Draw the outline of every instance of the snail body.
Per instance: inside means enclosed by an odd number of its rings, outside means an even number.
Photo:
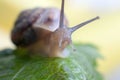
[[[76,30],[85,25],[99,18],[100,17],[96,17],[92,19],[82,23],[74,27],[70,28],[68,26],[68,22],[65,16],[64,15],[64,0],[62,0],[61,10],[54,8],[39,8],[24,10],[26,11],[21,12],[16,21],[13,29],[11,33],[11,39],[14,44],[18,47],[27,49],[30,52],[34,54],[38,54],[43,56],[52,57],[66,57],[66,52],[64,53],[66,47],[72,42],[71,38],[71,34]]]

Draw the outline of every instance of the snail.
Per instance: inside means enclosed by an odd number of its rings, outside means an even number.
[[[56,8],[38,8],[25,10],[20,13],[17,19],[11,32],[11,39],[13,43],[18,47],[16,48],[24,48],[28,50],[30,52],[34,54],[38,54],[43,56],[52,57],[66,57],[65,50],[66,47],[72,43],[71,36],[72,33],[83,26],[89,23],[98,19],[100,18],[98,16],[82,23],[75,26],[71,28],[68,27],[68,22],[64,14],[64,0],[62,0],[61,9],[62,10],[60,10]]]

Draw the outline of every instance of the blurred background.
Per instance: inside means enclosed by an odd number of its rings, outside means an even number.
[[[105,76],[105,80],[120,80],[119,76],[120,76],[120,33],[120,0],[66,0],[65,7],[65,13],[69,21],[70,27],[71,27],[80,23],[87,20],[97,16],[100,16],[100,20],[98,20],[87,25],[76,31],[72,36],[74,43],[90,43],[94,44],[98,47],[100,52],[104,58],[103,60],[98,60],[99,66],[98,65],[98,70]],[[10,32],[13,27],[14,22],[21,11],[25,9],[39,7],[55,7],[60,8],[61,0],[0,0],[0,50],[4,49],[5,48],[15,48],[15,46],[11,43],[10,36]]]

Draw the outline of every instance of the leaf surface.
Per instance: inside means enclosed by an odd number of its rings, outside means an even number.
[[[23,58],[18,57],[12,53],[19,54],[24,53],[23,51],[19,50],[14,52],[14,51],[9,49],[1,51],[0,54],[0,80],[102,80],[101,74],[99,74],[96,70],[97,65],[96,63],[96,59],[100,56],[96,48],[90,45],[76,45],[76,50],[74,53],[69,47],[68,49],[71,53],[71,55],[67,58],[51,58],[39,57],[27,58],[27,56]]]

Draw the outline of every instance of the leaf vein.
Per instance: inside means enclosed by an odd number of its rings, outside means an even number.
[[[25,65],[23,67],[22,66],[20,70],[19,68],[19,71],[15,74],[11,80],[15,80],[15,79],[25,68],[27,64]]]

